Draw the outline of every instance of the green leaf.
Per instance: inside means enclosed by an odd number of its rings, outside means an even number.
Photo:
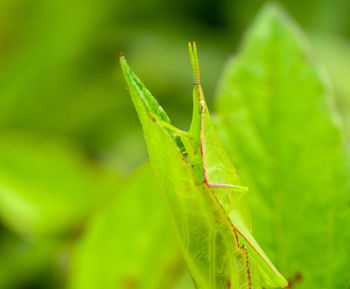
[[[350,73],[350,42],[339,37],[331,36],[320,38],[313,39],[314,49],[316,54],[322,61],[326,68],[328,73],[329,73],[336,97],[337,105],[342,117],[344,133],[346,138],[346,145],[349,150],[350,130],[350,82],[347,80]]]
[[[128,178],[126,184],[122,186],[118,194],[101,210],[91,218],[84,236],[77,244],[73,252],[72,269],[69,287],[76,289],[100,288],[111,289],[115,288],[126,289],[132,288],[147,289],[161,289],[171,288],[184,271],[184,264],[166,217],[164,208],[152,174],[151,168],[147,165],[138,170],[132,176]]]
[[[67,143],[61,141],[39,137],[28,133],[3,133],[0,137],[0,217],[7,227],[27,237],[37,237],[49,234],[73,234],[83,226],[86,218],[93,208],[106,198],[112,191],[112,186],[118,181],[116,176],[92,164],[80,153],[78,149]]]
[[[234,167],[230,171],[227,166],[231,165],[222,148],[218,146],[219,142],[214,132],[199,81],[199,70],[196,47],[190,47],[190,54],[195,80],[195,85],[193,95],[194,103],[192,125],[188,133],[171,126],[168,116],[130,68],[122,55],[121,63],[132,99],[142,124],[152,166],[161,190],[165,198],[173,224],[181,245],[183,254],[193,278],[198,288],[260,288],[262,282],[267,287],[285,286],[286,282],[265,256],[250,233],[241,216],[241,212],[238,207],[231,205],[230,198],[236,189],[242,190],[234,173]],[[223,185],[209,182],[208,176],[215,176],[214,181],[219,181],[223,178],[232,183]],[[223,193],[216,192],[221,189]],[[205,153],[205,148],[210,150]]]
[[[23,288],[27,283],[32,284],[34,280],[38,280],[45,281],[50,278],[50,269],[53,269],[52,263],[54,254],[57,254],[57,244],[46,242],[35,243],[24,241],[12,234],[2,231],[0,241],[1,246],[0,249],[0,264],[1,268],[0,273],[0,289]],[[43,278],[44,273],[45,277]]]
[[[243,45],[237,56],[228,63],[217,96],[218,127],[228,153],[239,169],[243,181],[251,188],[249,196],[252,208],[256,236],[273,260],[288,278],[293,288],[347,288],[350,284],[349,267],[350,241],[350,232],[347,228],[350,220],[348,179],[341,133],[336,120],[336,115],[330,108],[332,99],[323,76],[316,67],[310,56],[303,36],[294,23],[277,7],[268,5],[261,12],[245,36]]]

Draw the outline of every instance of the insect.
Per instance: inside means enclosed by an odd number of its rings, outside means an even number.
[[[195,42],[189,44],[189,51],[194,81],[192,122],[188,132],[179,129],[171,125],[170,120],[164,111],[136,76],[131,73],[123,57],[121,61],[133,99],[143,125],[145,136],[151,159],[162,188],[165,192],[172,216],[183,243],[186,261],[191,264],[190,269],[199,288],[222,288],[230,288],[233,281],[230,276],[225,283],[220,283],[221,273],[211,271],[219,270],[215,266],[227,274],[232,275],[229,271],[235,271],[237,275],[241,274],[240,266],[245,268],[245,281],[236,280],[236,284],[248,288],[259,288],[261,283],[266,287],[285,287],[287,282],[274,266],[254,238],[250,229],[250,221],[244,196],[249,189],[241,185],[237,172],[231,163],[217,135],[201,88],[198,55]],[[224,236],[224,245],[212,245],[213,242],[218,242],[216,233],[204,241],[199,237],[192,234],[196,225],[209,234],[216,230],[228,231],[227,226],[231,229],[231,237]],[[234,255],[238,265],[231,264],[230,270],[224,268],[227,261],[220,255],[222,251]],[[155,149],[157,140],[168,147],[175,145],[179,153],[170,150],[166,151],[160,156],[162,151]],[[190,208],[199,207],[195,202],[202,203],[197,216],[181,203],[186,198],[190,199]],[[202,221],[207,218],[205,210],[211,210],[217,212],[218,216],[209,224]],[[207,250],[212,257],[203,257],[201,251],[192,245],[192,242],[205,248],[213,248]],[[206,278],[203,274],[210,267],[210,281],[211,285],[198,285]],[[181,162],[176,160],[172,161],[174,155],[181,155]],[[231,242],[235,242],[235,251],[229,248]],[[219,223],[225,218],[225,228]],[[164,158],[168,158],[169,164],[164,164]],[[206,197],[199,195],[197,191],[201,194],[210,194]],[[172,170],[172,174],[167,174],[166,170]],[[193,183],[186,180],[192,177]],[[196,262],[198,258],[204,259],[200,262]],[[151,126],[152,122],[158,126]],[[198,200],[203,197],[203,201]]]

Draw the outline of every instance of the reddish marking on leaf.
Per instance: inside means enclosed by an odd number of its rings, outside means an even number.
[[[227,282],[227,288],[230,289],[231,287],[231,283],[230,278]]]
[[[221,223],[221,220],[218,218],[216,218],[216,223]]]

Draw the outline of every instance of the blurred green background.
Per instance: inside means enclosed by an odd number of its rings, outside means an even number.
[[[227,58],[237,51],[243,32],[266,1],[192,0],[188,1],[64,0],[0,0],[0,288],[138,288],[140,280],[148,285],[141,288],[192,288],[189,276],[183,274],[185,269],[170,230],[148,166],[141,165],[148,160],[140,126],[119,67],[118,58],[121,51],[125,54],[138,75],[157,98],[177,126],[187,129],[190,121],[192,105],[191,101],[192,81],[186,41],[196,40],[199,48],[203,87],[210,107],[212,105],[217,83]],[[327,69],[345,125],[345,135],[349,138],[350,114],[346,113],[350,103],[350,16],[350,2],[345,0],[331,1],[322,0],[300,1],[280,1],[282,5],[302,27],[311,41],[312,50],[317,60]],[[159,246],[157,238],[167,239]],[[125,272],[120,279],[114,272]],[[155,188],[146,192],[146,188]]]

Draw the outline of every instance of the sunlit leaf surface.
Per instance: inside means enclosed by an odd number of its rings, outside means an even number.
[[[93,289],[98,288],[113,289],[127,289],[131,288],[146,289],[171,289],[184,272],[184,265],[168,221],[160,195],[158,191],[149,164],[136,172],[129,178],[116,197],[110,200],[101,211],[91,218],[87,232],[77,244],[73,252],[72,273],[69,287],[73,289]]]
[[[276,264],[287,277],[292,288],[347,288],[350,283],[349,269],[350,239],[349,221],[350,217],[348,179],[345,163],[345,155],[339,127],[331,107],[332,99],[323,74],[319,71],[311,58],[303,36],[293,22],[278,8],[267,6],[259,15],[246,34],[238,55],[229,62],[224,73],[217,96],[218,127],[231,159],[236,163],[244,182],[251,188],[249,196],[251,203],[256,236]]]

